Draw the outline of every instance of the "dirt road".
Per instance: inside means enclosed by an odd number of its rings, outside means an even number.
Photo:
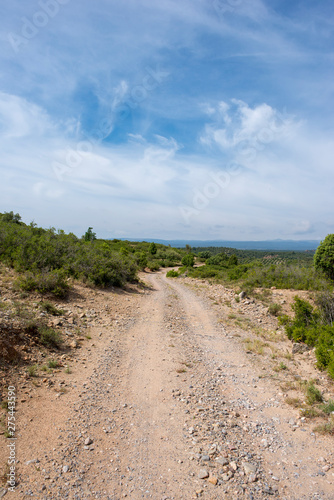
[[[113,298],[101,294],[94,305],[99,311],[100,324],[91,328],[91,344],[78,355],[71,377],[66,383],[67,389],[59,399],[45,400],[46,410],[39,416],[37,403],[26,410],[25,426],[21,425],[20,482],[12,498],[122,499],[187,500],[192,498],[221,499],[259,499],[276,498],[293,500],[334,499],[333,452],[332,440],[315,435],[309,426],[296,423],[297,413],[285,404],[276,386],[261,376],[265,367],[253,363],[236,337],[225,332],[224,322],[219,322],[210,302],[177,280],[167,279],[165,273],[147,274],[145,280],[149,287],[142,293],[125,295],[122,299],[125,305],[118,320],[113,312]],[[31,431],[33,423],[41,433]],[[60,398],[63,411],[59,412]]]

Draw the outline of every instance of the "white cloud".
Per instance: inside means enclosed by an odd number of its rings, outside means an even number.
[[[44,135],[54,130],[54,126],[50,118],[40,107],[20,97],[0,92],[0,137],[4,140],[16,138],[20,138],[39,135]]]
[[[218,238],[235,238],[262,239],[280,237],[323,237],[332,224],[328,209],[332,202],[332,162],[334,147],[331,137],[314,134],[311,125],[295,123],[289,116],[281,120],[281,128],[278,127],[278,112],[265,103],[252,108],[240,100],[217,106],[210,132],[210,142],[222,148],[223,143],[218,131],[225,131],[227,148],[233,152],[239,141],[247,139],[252,144],[264,128],[280,131],[274,141],[262,144],[253,163],[230,175],[229,182],[219,189],[213,186],[215,176],[221,174],[226,165],[218,156],[210,158],[200,154],[184,155],[177,141],[157,134],[152,143],[140,135],[130,135],[129,143],[117,146],[95,143],[90,144],[91,149],[84,152],[75,138],[69,139],[66,131],[62,132],[60,124],[53,124],[45,111],[15,96],[7,96],[0,108],[0,121],[6,120],[10,108],[15,110],[15,116],[6,135],[1,138],[3,149],[2,161],[1,210],[15,210],[28,220],[35,219],[39,224],[52,225],[82,233],[88,219],[101,236],[109,234],[111,222],[114,236],[143,237]],[[184,221],[179,206],[194,207],[194,196],[202,197],[209,193],[208,199],[189,221]],[[56,174],[53,162],[58,162],[66,168],[59,179]],[[323,222],[320,236],[319,221]],[[43,131],[39,121],[46,125]],[[14,134],[17,125],[19,133]]]
[[[260,150],[267,144],[274,142],[278,142],[289,134],[298,127],[298,123],[294,122],[293,118],[282,114],[264,102],[252,108],[246,103],[240,100],[235,99],[231,99],[231,105],[222,101],[217,104],[215,116],[216,120],[210,124],[206,124],[204,134],[200,137],[200,141],[204,144],[219,146],[223,150],[229,150],[234,148],[243,143],[247,142],[249,147],[254,147]]]

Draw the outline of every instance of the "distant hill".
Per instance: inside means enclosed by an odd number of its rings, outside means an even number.
[[[244,250],[277,250],[298,251],[315,250],[318,246],[321,240],[302,240],[298,241],[292,240],[280,240],[282,239],[263,241],[236,241],[214,240],[170,240],[152,239],[149,238],[145,239],[128,239],[128,241],[143,241],[159,243],[166,245],[170,245],[177,248],[183,248],[187,244],[193,247],[226,247]]]

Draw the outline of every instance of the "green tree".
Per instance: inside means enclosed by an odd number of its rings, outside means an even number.
[[[326,275],[329,279],[334,280],[334,234],[329,234],[320,244],[316,251],[314,258],[314,265],[317,270],[322,270]]]
[[[194,255],[190,253],[183,257],[181,262],[183,266],[192,267],[194,266]]]
[[[13,211],[9,212],[5,212],[2,216],[2,221],[5,222],[11,222],[15,223],[20,224],[21,218],[20,214],[16,213],[15,215]]]
[[[153,242],[151,242],[149,246],[149,252],[151,255],[155,255],[157,252],[157,247],[155,243]]]
[[[138,265],[141,269],[145,269],[148,263],[148,260],[145,252],[135,252],[134,256]]]
[[[93,228],[91,227],[89,227],[84,236],[84,240],[87,241],[91,241],[96,240],[96,233],[93,232]]]
[[[234,266],[238,265],[238,260],[236,255],[234,254],[233,254],[229,257],[228,264],[230,266]]]

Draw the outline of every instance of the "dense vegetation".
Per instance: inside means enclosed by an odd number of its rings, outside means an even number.
[[[316,269],[313,264],[314,252],[304,252],[282,251],[270,252],[251,250],[241,250],[226,248],[210,248],[193,248],[199,262],[205,262],[204,266],[188,270],[188,274],[193,277],[206,278],[212,278],[230,285],[238,285],[244,289],[249,290],[260,287],[269,288],[273,286],[277,288],[286,288],[300,290],[320,290],[328,288],[329,284],[326,276],[321,269]]]
[[[287,316],[281,316],[280,321],[285,327],[288,338],[296,342],[303,342],[313,347],[316,347],[315,352],[317,359],[318,368],[322,370],[326,369],[331,377],[334,378],[334,300],[333,293],[323,292],[316,297],[316,307],[314,307],[308,302],[296,296],[293,303],[294,316],[293,320]]]
[[[136,280],[137,271],[147,267],[152,270],[180,263],[185,251],[177,250],[161,245],[143,242],[136,243],[118,240],[98,240],[91,226],[80,239],[72,233],[66,235],[63,230],[45,229],[38,227],[33,223],[27,225],[22,222],[20,215],[9,212],[0,215],[0,261],[22,274],[17,285],[22,289],[27,291],[36,290],[42,293],[51,293],[60,297],[65,296],[69,288],[69,278],[77,279],[99,286],[122,286],[127,282]]]

